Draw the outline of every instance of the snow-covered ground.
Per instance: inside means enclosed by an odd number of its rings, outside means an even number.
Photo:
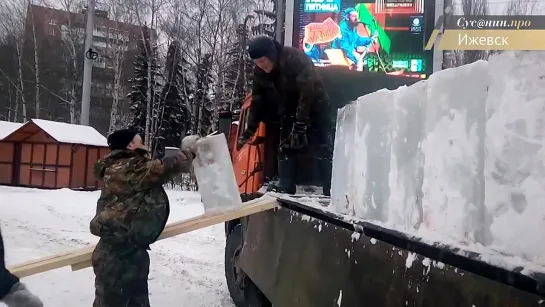
[[[80,192],[68,190],[44,190],[4,187],[0,186],[0,222],[6,246],[8,266],[86,246],[87,244],[96,243],[97,238],[89,233],[89,222],[93,216],[99,192]],[[151,248],[150,298],[152,306],[224,307],[233,305],[229,296],[224,275],[224,251],[225,241],[223,224],[214,226],[155,243]],[[94,275],[91,268],[80,271],[73,272],[67,267],[22,279],[43,299],[46,306],[62,307],[67,306],[91,306],[94,296]],[[199,194],[191,192],[167,191],[171,204],[170,223],[199,215],[204,213]]]

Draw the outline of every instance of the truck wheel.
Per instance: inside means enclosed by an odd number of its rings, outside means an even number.
[[[225,254],[225,274],[229,292],[233,301],[237,307],[244,307],[244,279],[247,278],[240,268],[236,264],[242,248],[242,226],[238,223],[230,232],[227,236]]]
[[[234,227],[228,235],[227,238],[225,253],[225,273],[228,289],[235,306],[240,307],[271,307],[272,305],[257,287],[236,264],[242,248],[242,226],[239,224]]]
[[[255,284],[246,276],[246,281],[244,289],[244,293],[245,307],[272,307],[272,305],[265,296]]]

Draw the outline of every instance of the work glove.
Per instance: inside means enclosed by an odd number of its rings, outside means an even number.
[[[43,303],[39,298],[29,291],[24,283],[18,282],[10,289],[10,291],[1,301],[9,307],[18,307],[22,306],[29,307],[43,307]]]
[[[237,144],[237,150],[239,150],[247,143],[248,143],[255,133],[254,131],[249,130],[245,130],[242,134],[238,139]]]
[[[288,147],[289,149],[296,150],[300,150],[308,147],[307,132],[307,125],[302,122],[296,122],[293,126],[291,132],[289,136],[288,141],[284,146],[284,148]]]
[[[188,135],[182,139],[181,148],[181,150],[185,151],[189,151],[193,153],[196,153],[197,151],[197,142],[200,138],[200,136],[196,135]]]

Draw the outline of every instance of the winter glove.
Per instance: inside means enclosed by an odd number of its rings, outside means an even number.
[[[201,139],[200,138],[200,136],[196,135],[188,135],[182,139],[181,148],[184,151],[189,151],[195,153],[196,153],[197,149],[197,140]]]
[[[1,300],[9,307],[43,307],[43,303],[39,298],[29,291],[24,283],[18,282],[11,288],[9,293]]]
[[[185,160],[187,160],[190,165],[192,162],[196,157],[196,153],[192,151],[184,149],[181,149],[180,151],[183,156],[182,159],[185,158]]]
[[[307,125],[305,123],[301,122],[295,122],[297,123],[293,124],[292,130],[289,136],[288,143],[284,145],[284,148],[288,147],[289,149],[296,150],[300,150],[305,148],[308,146],[308,142],[306,133],[307,129]]]
[[[249,130],[247,130],[242,133],[242,135],[238,138],[237,145],[237,150],[239,150],[247,143],[248,143],[255,133],[256,132]]]

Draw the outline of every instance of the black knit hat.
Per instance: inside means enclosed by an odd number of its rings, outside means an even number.
[[[123,150],[127,148],[127,147],[137,134],[137,132],[129,129],[123,129],[114,132],[108,136],[107,140],[109,148],[112,150]]]
[[[271,61],[276,62],[278,55],[278,51],[276,47],[275,42],[270,38],[265,36],[261,36],[254,39],[249,43],[248,47],[248,51],[250,58],[254,60],[263,57],[268,57]]]

